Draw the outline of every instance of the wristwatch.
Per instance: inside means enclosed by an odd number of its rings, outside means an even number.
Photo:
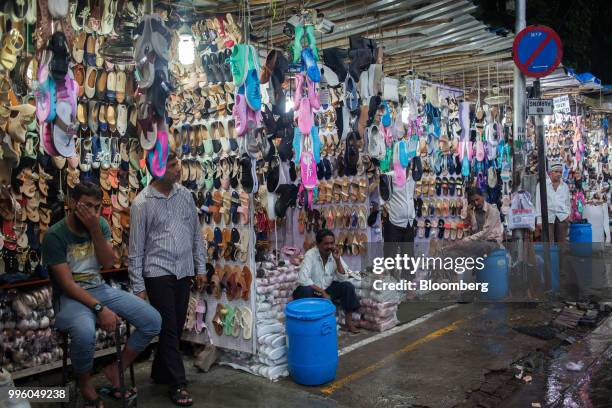
[[[95,314],[98,315],[104,307],[101,303],[96,303],[92,308]]]

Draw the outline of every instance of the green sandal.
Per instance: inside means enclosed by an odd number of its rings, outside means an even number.
[[[387,173],[390,169],[391,163],[393,155],[393,148],[387,147],[386,150],[386,154],[384,159],[380,161],[380,169],[382,173]]]
[[[294,40],[291,46],[292,55],[293,63],[296,64],[298,63],[301,57],[302,49],[302,38],[304,34],[304,26],[300,25],[295,27]]]
[[[227,312],[224,317],[223,322],[223,329],[224,335],[228,336],[232,336],[235,322],[234,321],[235,310],[232,306],[228,304],[229,305],[225,305],[225,310],[226,308]]]

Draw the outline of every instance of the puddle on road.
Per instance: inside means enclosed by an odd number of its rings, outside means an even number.
[[[591,382],[589,391],[590,397],[593,407],[607,407],[612,405],[612,360],[608,360],[594,376]]]

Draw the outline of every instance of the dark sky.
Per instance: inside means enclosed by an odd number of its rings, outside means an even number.
[[[601,79],[604,84],[612,84],[612,0],[527,0],[527,25],[534,25],[539,24],[551,27],[558,33],[563,43],[564,51],[563,61],[564,65],[575,69],[578,73],[589,72]],[[507,0],[474,0],[481,8],[477,18],[494,27],[504,27],[514,31],[514,10],[507,10]]]

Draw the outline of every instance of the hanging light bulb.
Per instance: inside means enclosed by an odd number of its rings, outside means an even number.
[[[285,96],[285,113],[287,113],[294,109],[295,106],[293,100],[292,92],[292,88],[293,80],[289,80],[289,87],[288,91]]]
[[[293,109],[294,107],[294,105],[293,98],[292,98],[288,95],[287,94],[285,101],[285,113],[287,113]]]
[[[406,98],[402,106],[401,115],[402,121],[404,124],[408,124],[409,122],[409,118],[410,112],[409,105]]]
[[[195,43],[192,31],[190,27],[184,22],[179,31],[179,36],[178,51],[179,61],[184,65],[190,65],[194,63],[195,59]]]

